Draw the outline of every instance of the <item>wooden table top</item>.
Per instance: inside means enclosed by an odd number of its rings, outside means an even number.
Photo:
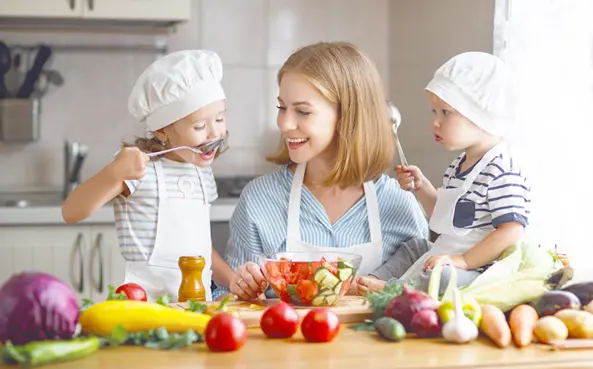
[[[256,368],[260,369],[295,368],[319,369],[404,368],[487,368],[501,367],[508,368],[593,368],[593,350],[574,350],[552,351],[546,346],[534,344],[521,350],[514,347],[503,349],[496,348],[484,338],[466,345],[449,344],[440,339],[425,339],[409,338],[397,343],[384,341],[372,332],[359,332],[349,329],[343,325],[339,336],[331,343],[305,343],[299,331],[291,340],[277,340],[267,339],[259,329],[250,329],[247,344],[239,351],[228,353],[217,353],[209,352],[205,344],[197,344],[190,348],[178,351],[153,350],[141,347],[124,347],[104,349],[93,355],[80,360],[47,366],[53,369],[100,369],[140,368],[144,369],[161,368],[189,369],[208,368]]]

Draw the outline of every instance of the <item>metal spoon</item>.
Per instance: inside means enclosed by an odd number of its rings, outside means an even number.
[[[186,149],[199,154],[205,154],[210,152],[222,145],[225,139],[219,139],[196,147],[186,146],[180,146],[160,151],[147,154],[147,156],[151,157],[182,149]]]
[[[397,132],[400,125],[402,121],[402,117],[400,112],[395,105],[390,102],[388,102],[389,111],[391,120],[393,124],[392,128],[395,136],[398,153],[400,160],[402,166],[408,166],[408,163],[404,154],[402,146],[401,146]],[[413,191],[415,188],[415,184],[412,180],[411,185],[408,189],[408,191]]]

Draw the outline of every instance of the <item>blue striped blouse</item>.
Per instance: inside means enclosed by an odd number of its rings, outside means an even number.
[[[257,262],[258,255],[267,255],[286,250],[287,218],[290,191],[294,173],[286,166],[282,166],[276,171],[260,177],[249,183],[242,192],[239,202],[230,221],[230,236],[225,255],[225,259],[233,270],[249,261]],[[301,240],[310,244],[328,247],[343,248],[371,241],[365,198],[361,199],[336,222],[332,225],[323,206],[305,186],[303,186],[301,202],[300,223]],[[383,174],[375,183],[379,207],[383,244],[383,262],[387,261],[404,241],[414,238],[428,238],[428,224],[419,204],[412,194],[401,189],[397,181]],[[214,298],[229,291],[219,287],[213,294]]]

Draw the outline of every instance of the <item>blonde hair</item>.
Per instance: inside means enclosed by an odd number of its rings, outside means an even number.
[[[332,170],[323,183],[324,187],[336,185],[340,187],[360,186],[363,182],[375,180],[390,167],[395,153],[395,143],[388,112],[387,103],[378,72],[373,62],[353,44],[346,42],[323,42],[299,48],[286,61],[277,74],[278,85],[286,73],[298,73],[307,79],[328,101],[338,108],[338,121],[336,130],[337,150],[336,160]],[[276,153],[266,158],[269,162],[279,164],[292,164],[285,144],[282,140]]]

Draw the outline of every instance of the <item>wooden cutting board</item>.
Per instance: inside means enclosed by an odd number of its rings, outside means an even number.
[[[358,296],[343,296],[335,306],[329,308],[335,312],[342,324],[361,322],[372,317],[372,309],[370,303],[362,297]],[[244,322],[247,327],[259,327],[260,320],[263,313],[267,307],[279,302],[279,299],[269,299],[249,302],[239,301],[231,301],[226,304],[237,311],[240,319]],[[306,308],[295,307],[296,311],[302,319],[314,307]],[[179,309],[185,309],[188,303],[174,303],[172,306]],[[207,304],[217,305],[220,302],[211,302]]]

